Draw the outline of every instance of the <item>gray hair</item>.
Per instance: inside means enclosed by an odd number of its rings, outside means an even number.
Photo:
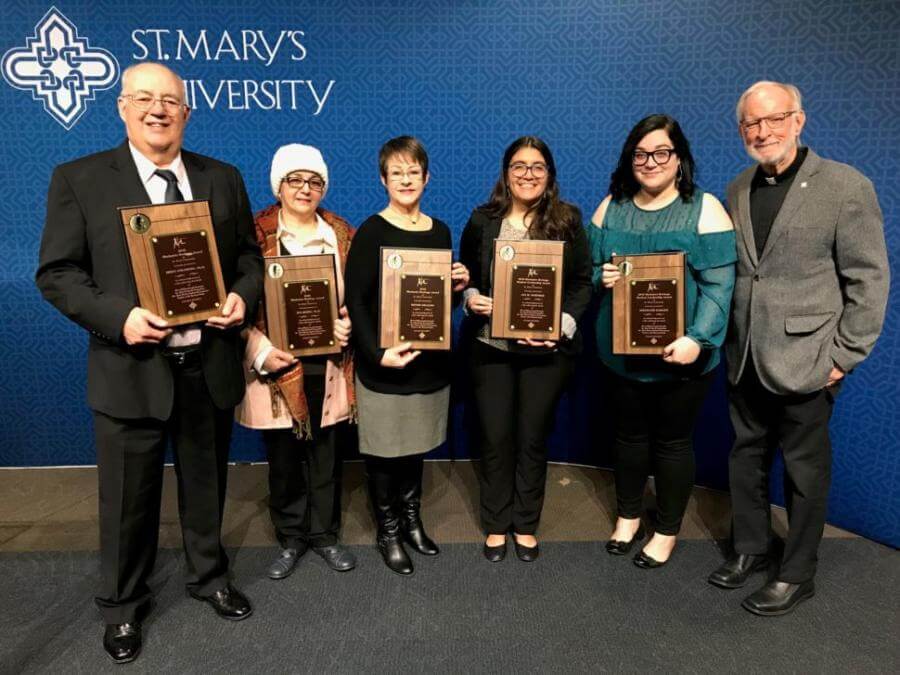
[[[121,87],[120,96],[124,96],[127,92],[128,83],[132,75],[137,71],[148,66],[153,66],[164,69],[172,74],[178,81],[182,89],[185,87],[182,79],[175,71],[161,63],[148,61],[134,64],[128,67],[122,72],[120,80]]]
[[[742,109],[747,98],[760,89],[766,87],[775,87],[780,89],[789,94],[793,100],[795,109],[799,111],[803,110],[802,105],[802,96],[800,90],[793,84],[770,81],[758,81],[745,90],[740,97],[737,103],[735,111],[737,123],[740,124],[742,119]]]

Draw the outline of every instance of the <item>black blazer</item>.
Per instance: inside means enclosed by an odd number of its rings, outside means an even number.
[[[502,218],[489,215],[478,207],[472,213],[463,231],[460,244],[460,261],[468,268],[470,275],[470,287],[478,289],[482,295],[492,296],[491,270],[493,253],[493,242],[499,236]],[[562,311],[571,315],[578,322],[590,303],[592,293],[591,274],[591,257],[585,232],[581,222],[581,213],[576,209],[577,222],[573,223],[571,238],[565,240],[564,255],[564,270],[562,302]],[[582,346],[581,330],[577,330],[572,341],[563,339],[559,345],[560,352],[570,354],[580,353]],[[488,318],[468,313],[466,320],[476,325],[472,328],[478,330]]]
[[[168,419],[173,405],[173,372],[156,345],[128,347],[121,332],[129,312],[139,303],[129,262],[126,241],[116,207],[151,203],[142,185],[127,142],[115,148],[57,166],[53,173],[48,191],[47,214],[35,280],[44,298],[66,316],[90,332],[88,360],[88,404],[94,410],[115,417]],[[262,293],[262,259],[254,237],[252,213],[242,179],[236,167],[186,151],[181,152],[194,199],[209,199],[226,291],[238,293],[245,301],[248,314],[254,313]],[[245,387],[241,364],[242,346],[238,328],[226,330],[203,328],[201,343],[203,373],[213,401],[222,410],[236,405],[242,398]]]

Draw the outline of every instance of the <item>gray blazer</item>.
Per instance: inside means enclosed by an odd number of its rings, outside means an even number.
[[[756,166],[744,170],[727,188],[727,203],[735,227],[738,258],[731,324],[725,347],[730,383],[737,384],[751,351],[762,385],[778,394],[810,393],[822,388],[834,363],[848,373],[869,354],[881,330],[885,313],[889,286],[889,271],[881,211],[871,182],[857,170],[847,165],[821,158],[810,150],[799,170],[773,224],[762,254],[758,259],[750,217],[750,189]]]

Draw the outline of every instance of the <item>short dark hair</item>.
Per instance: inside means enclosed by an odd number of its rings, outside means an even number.
[[[424,146],[417,138],[410,136],[399,136],[388,141],[379,149],[379,167],[380,173],[383,178],[387,178],[387,164],[390,158],[397,155],[408,157],[421,166],[425,175],[427,175],[429,163],[428,156]]]
[[[682,200],[689,203],[692,199],[696,186],[694,181],[696,173],[695,164],[688,141],[677,121],[669,115],[661,114],[653,114],[642,119],[630,131],[623,146],[617,166],[610,178],[609,192],[614,200],[619,201],[632,198],[640,191],[640,186],[633,174],[633,154],[638,144],[647,134],[663,128],[671,139],[675,153],[681,162],[681,177],[677,179],[676,184]]]

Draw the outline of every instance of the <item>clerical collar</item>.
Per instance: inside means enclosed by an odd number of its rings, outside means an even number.
[[[782,172],[774,176],[767,175],[760,166],[757,173],[758,182],[768,185],[777,185],[793,179],[808,154],[808,147],[800,147],[795,158],[789,167]]]

